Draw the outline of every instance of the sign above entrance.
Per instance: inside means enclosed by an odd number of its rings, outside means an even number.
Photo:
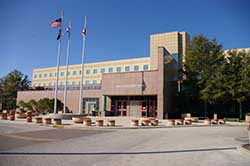
[[[139,87],[143,87],[143,84],[129,84],[125,85],[118,85],[114,86],[117,88],[132,88]]]

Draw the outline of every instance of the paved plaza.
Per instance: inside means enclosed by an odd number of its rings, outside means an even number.
[[[65,166],[82,165],[93,166],[104,165],[132,165],[136,166],[141,165],[147,166],[152,165],[199,165],[242,166],[250,166],[250,154],[243,153],[237,148],[241,145],[247,143],[247,133],[245,125],[205,126],[161,128],[123,129],[119,128],[115,129],[110,129],[103,127],[82,128],[77,126],[73,127],[66,127],[63,129],[58,129],[51,126],[45,126],[34,124],[27,124],[16,121],[13,122],[0,120],[0,165],[8,166],[11,165],[25,166],[34,165],[38,166],[43,165],[61,165]]]

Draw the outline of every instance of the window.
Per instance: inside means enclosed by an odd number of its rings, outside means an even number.
[[[39,74],[39,78],[42,78],[42,74]]]
[[[46,86],[46,83],[43,83],[43,86]]]
[[[60,82],[60,86],[64,85],[64,83],[62,82]]]
[[[53,83],[49,82],[49,86],[52,86],[52,84]]]
[[[88,68],[86,71],[87,76],[88,75],[90,74],[90,70]]]
[[[75,81],[72,81],[72,85],[75,85]]]
[[[64,76],[64,72],[62,72],[60,74],[62,78]]]
[[[44,78],[48,77],[47,76],[46,72],[44,75]]]
[[[126,72],[129,72],[130,70],[130,66],[126,66],[125,69]]]
[[[93,72],[93,74],[97,74],[97,69],[94,69]]]
[[[148,70],[148,65],[143,65],[143,70]]]
[[[70,76],[70,71],[69,72],[68,70],[67,75]]]
[[[79,72],[79,75],[83,74],[82,73],[81,69]]]
[[[36,86],[35,82],[33,85],[34,86]]]
[[[113,68],[111,67],[108,69],[109,73],[112,73],[113,72]]]
[[[85,84],[90,84],[90,82],[91,81],[87,80],[86,79]]]
[[[121,67],[117,67],[116,70],[117,72],[121,72]]]
[[[172,56],[178,63],[179,56],[178,58],[178,53],[173,53]]]
[[[70,83],[71,82],[67,81],[67,85],[70,85]]]
[[[54,73],[56,78],[57,74],[57,73]]]
[[[36,78],[37,78],[37,75],[35,73],[33,77]]]
[[[93,84],[97,84],[97,80],[93,80]]]
[[[139,70],[139,66],[137,65],[135,66],[134,67],[134,71],[138,71]]]
[[[38,87],[39,86],[42,84],[38,83]]]
[[[102,74],[105,73],[105,68],[101,68],[101,72]]]
[[[49,77],[53,77],[53,73],[49,73]]]
[[[73,71],[73,75],[77,75],[77,71]]]

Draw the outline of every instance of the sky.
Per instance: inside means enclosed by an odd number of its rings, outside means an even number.
[[[245,48],[250,47],[250,0],[136,0],[20,0],[0,0],[0,78],[5,76],[11,71],[16,69],[29,76],[30,81],[32,77],[32,70],[36,68],[52,67],[56,66],[57,51],[58,43],[56,39],[58,30],[50,27],[50,22],[54,19],[59,18],[62,8],[64,12],[64,20],[63,25],[65,29],[70,19],[72,23],[71,49],[70,64],[81,64],[82,39],[81,33],[84,23],[84,16],[88,17],[87,26],[86,53],[85,63],[93,62],[149,56],[149,37],[151,34],[176,31],[187,31],[192,37],[199,34],[203,34],[210,39],[216,37],[217,41],[222,44],[224,49],[241,48]],[[62,38],[62,48],[60,65],[65,65],[67,38]]]

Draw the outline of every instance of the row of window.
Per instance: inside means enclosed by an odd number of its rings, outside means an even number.
[[[118,72],[122,72],[122,67],[118,67],[114,68],[113,67],[109,67],[109,69],[108,67],[106,72],[106,68],[101,68],[100,71],[101,74],[106,73],[111,73],[115,71]],[[43,74],[34,74],[34,78],[43,78],[52,77],[56,77],[56,73],[48,73],[50,74],[45,73]],[[133,71],[138,71],[140,70],[140,66],[139,65],[135,65],[133,69]],[[131,71],[130,66],[125,66],[124,70],[125,72],[129,72]],[[144,65],[143,66],[143,70],[149,70],[149,66],[146,64]],[[91,74],[91,70],[89,69],[86,70],[86,75],[90,75]],[[93,74],[98,74],[98,69],[93,69]],[[65,72],[60,72],[60,76],[63,77],[65,76]],[[77,71],[73,71],[72,74],[74,76],[78,75],[77,74]],[[71,74],[71,73],[69,70],[67,74],[69,77]],[[79,75],[81,75],[81,69],[79,72]]]
[[[55,84],[50,82],[48,83],[36,83],[38,84],[34,83],[33,86],[52,86]],[[68,80],[67,85],[79,85],[80,84],[80,80],[79,82],[74,81],[70,82]],[[90,80],[86,80],[85,82],[86,86],[88,84],[97,84],[97,80],[93,80],[92,83]],[[60,86],[64,85],[65,82],[59,82],[59,85],[62,85]]]

